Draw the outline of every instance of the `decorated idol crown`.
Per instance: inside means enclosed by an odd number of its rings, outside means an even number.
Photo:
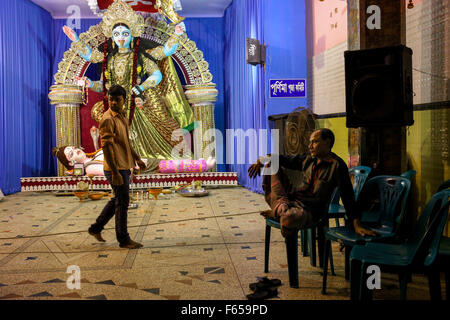
[[[112,37],[113,28],[116,24],[121,23],[125,24],[129,27],[132,37],[139,37],[143,34],[145,27],[144,22],[144,18],[140,15],[135,12],[128,4],[121,0],[114,0],[113,4],[110,5],[104,14],[101,24],[101,27],[104,35],[109,38]]]
[[[100,24],[104,35],[109,38],[112,37],[112,30],[115,25],[119,23],[126,24],[129,28],[133,37],[139,37],[145,32],[144,17],[134,11],[132,7],[122,0],[115,0],[106,10],[103,15],[102,23]],[[177,24],[184,20],[185,18],[178,15],[174,10],[174,0],[156,0],[154,7],[161,14],[169,19],[173,24]]]

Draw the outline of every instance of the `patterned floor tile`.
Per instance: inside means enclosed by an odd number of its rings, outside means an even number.
[[[28,296],[29,297],[53,297],[53,295],[46,291],[42,292],[41,292]]]
[[[183,300],[246,300],[246,294],[251,293],[248,284],[263,276],[280,279],[284,284],[278,289],[278,300],[333,299],[348,299],[350,284],[343,279],[344,265],[344,256],[336,244],[332,245],[336,276],[328,278],[328,295],[324,296],[320,294],[322,277],[319,268],[311,266],[309,258],[299,254],[300,289],[289,288],[285,244],[278,229],[271,232],[269,273],[264,273],[264,247],[265,223],[259,212],[268,208],[263,195],[253,193],[241,187],[212,189],[209,197],[195,198],[184,198],[176,194],[166,199],[138,201],[139,207],[129,211],[128,226],[130,237],[144,245],[142,249],[134,250],[119,248],[115,233],[114,218],[109,222],[102,233],[106,243],[97,242],[86,232],[105,205],[107,200],[79,202],[76,197],[57,197],[48,193],[19,193],[7,196],[7,200],[0,203],[0,299],[77,299],[100,300],[130,299]],[[408,287],[408,298],[429,300],[426,277],[414,276],[414,283]],[[375,299],[398,299],[399,290],[395,276],[382,279],[383,292],[374,294]],[[66,273],[69,265],[79,266],[80,273],[80,290],[69,290],[66,282],[73,273]]]
[[[160,289],[158,288],[153,288],[149,289],[143,289],[141,290],[157,295],[161,294],[160,293]]]
[[[81,299],[82,298],[81,295],[76,292],[74,292],[66,294],[58,295],[58,297],[65,298]]]

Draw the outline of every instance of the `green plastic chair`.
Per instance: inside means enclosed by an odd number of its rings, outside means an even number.
[[[404,177],[410,180],[410,182],[415,175],[416,175],[417,171],[415,170],[410,170],[403,172],[400,176]]]
[[[365,202],[368,198],[376,190],[379,194],[379,207],[377,211],[380,212],[379,217],[374,224],[362,226],[375,231],[380,235],[376,237],[368,236],[363,237],[355,233],[352,226],[330,228],[325,234],[325,238],[323,278],[322,294],[326,294],[326,286],[328,267],[328,256],[331,249],[331,241],[339,242],[344,245],[345,251],[345,278],[349,279],[349,260],[351,248],[356,245],[372,241],[391,241],[396,239],[399,226],[403,219],[406,205],[406,200],[410,190],[410,181],[404,177],[383,175],[374,177],[368,180],[365,184],[358,199],[358,202]]]
[[[298,267],[298,229],[293,234],[285,238],[286,251],[287,257],[288,267],[289,283],[291,288],[299,288]],[[265,243],[264,273],[269,273],[269,259],[270,245],[271,227],[281,229],[280,222],[277,220],[269,218],[266,218]],[[331,201],[331,195],[329,201],[325,207],[324,205],[325,210],[321,218],[313,225],[306,230],[317,229],[322,232],[327,228],[328,222],[328,208]]]
[[[438,272],[439,270],[437,279],[439,280],[439,273],[444,271],[445,276],[446,296],[446,300],[449,301],[450,299],[450,238],[448,237],[442,236],[439,247],[438,255],[436,265],[432,267],[436,268]],[[432,299],[442,300],[441,294],[440,281],[437,282],[438,287],[435,292],[437,294],[430,294]],[[431,288],[431,283],[430,286]]]
[[[302,242],[302,249],[304,256],[308,256],[308,249],[307,245],[309,244],[310,260],[312,266],[316,266],[316,239],[319,241],[319,267],[323,269],[323,254],[324,234],[316,229],[309,229],[306,231],[301,230]],[[356,201],[361,190],[371,171],[371,168],[366,166],[357,166],[349,169],[349,175],[353,176],[353,188],[355,195],[355,199]],[[340,227],[339,219],[344,218],[346,212],[344,206],[339,204],[340,196],[339,188],[336,188],[333,193],[331,202],[329,206],[328,216],[329,220],[335,218],[336,226]],[[331,274],[335,276],[332,251],[330,247],[330,255],[329,253],[330,260]]]
[[[450,179],[446,181],[441,184],[438,188],[437,192],[447,189],[449,189],[450,187]]]
[[[323,268],[323,251],[322,249],[324,240],[323,239],[324,235],[317,230],[313,229],[301,230],[301,237],[302,251],[304,256],[307,256],[309,252],[311,265],[316,267],[316,239],[320,242],[319,247],[319,267]],[[353,176],[353,187],[356,201],[361,190],[371,171],[371,168],[366,166],[357,166],[349,169],[349,175]],[[328,216],[329,220],[335,218],[336,226],[340,226],[339,219],[345,218],[345,210],[344,206],[339,204],[340,196],[339,188],[336,188],[333,193],[331,202],[329,207]],[[330,250],[330,266],[333,266],[332,257],[332,253]],[[332,275],[335,275],[333,267],[331,267]],[[308,243],[309,245],[309,251],[308,250]]]
[[[379,212],[375,211],[365,211],[367,212],[363,212],[361,219],[362,222],[365,223],[372,223],[376,222],[379,218]],[[415,170],[409,170],[404,172],[399,176],[407,178],[410,182],[412,182],[412,178],[416,175],[417,171]]]
[[[425,262],[425,266],[428,266],[434,273],[431,274],[429,278],[430,291],[430,295],[432,300],[441,300],[442,298],[441,294],[440,277],[440,272],[444,272],[445,276],[445,292],[446,300],[449,301],[450,299],[450,237],[442,236],[440,240],[439,247],[436,260],[434,264],[432,264]],[[436,191],[439,192],[446,189],[450,189],[450,179],[441,184]]]
[[[371,171],[371,168],[366,166],[357,166],[349,169],[349,174],[352,174],[354,177],[354,181],[353,185],[355,194],[355,200],[357,200],[360,193]]]
[[[357,200],[360,192],[366,181],[371,171],[371,168],[366,166],[357,166],[349,169],[349,174],[354,176],[353,183],[353,187],[355,195],[355,200]],[[339,222],[339,218],[345,218],[345,207],[339,204],[340,197],[340,193],[338,189],[334,193],[332,200],[330,204],[329,211],[330,218],[336,218],[336,226],[340,226]]]
[[[350,258],[351,266],[351,300],[364,300],[372,298],[372,290],[367,289],[366,282],[366,270],[368,265],[377,265],[386,272],[398,273],[400,285],[400,296],[402,300],[406,300],[408,278],[411,273],[427,273],[429,277],[430,289],[430,297],[434,296],[436,288],[434,285],[438,279],[435,272],[430,269],[436,261],[439,244],[445,224],[446,224],[449,212],[449,204],[450,190],[443,190],[433,196],[424,209],[414,229],[413,236],[404,243],[400,244],[394,244],[369,242],[364,245],[358,245],[353,248]]]

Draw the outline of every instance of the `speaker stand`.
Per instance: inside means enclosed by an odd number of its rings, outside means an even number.
[[[406,139],[406,131],[405,127],[371,127],[369,128],[359,128],[359,138],[360,160],[360,164],[371,167],[373,171],[373,175],[379,175],[383,174],[390,175],[399,175],[406,170],[407,166]]]

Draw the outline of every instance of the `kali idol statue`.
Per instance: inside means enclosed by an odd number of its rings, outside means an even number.
[[[178,23],[174,28],[174,32],[169,38],[164,45],[141,37],[145,30],[144,18],[138,14],[122,0],[116,0],[105,12],[100,26],[107,40],[97,48],[91,48],[79,38],[75,31],[66,26],[62,27],[64,32],[74,44],[82,58],[89,62],[100,64],[101,75],[99,81],[94,81],[85,77],[75,79],[92,90],[98,92],[103,92],[105,98],[92,108],[92,114],[95,120],[99,121],[104,111],[108,108],[106,94],[109,87],[116,84],[120,85],[128,91],[125,107],[130,124],[130,139],[133,147],[142,158],[165,159],[176,159],[182,152],[176,148],[187,148],[183,143],[182,129],[191,130],[194,123],[192,110],[186,99],[177,73],[170,56],[177,50],[180,37],[186,32],[184,22]]]

